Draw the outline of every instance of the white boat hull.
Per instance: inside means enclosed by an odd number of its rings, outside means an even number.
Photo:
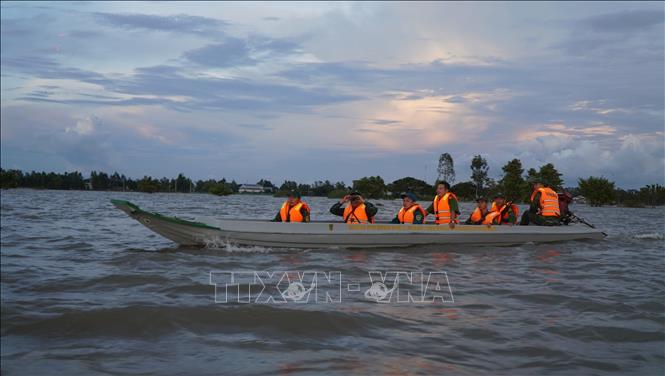
[[[335,222],[286,223],[252,220],[228,220],[222,219],[206,224],[182,220],[144,211],[128,201],[112,200],[114,205],[156,233],[181,245],[198,246],[226,243],[272,247],[307,248],[356,248],[401,247],[418,245],[447,244],[490,245],[511,245],[532,242],[553,242],[586,239],[602,239],[605,235],[599,230],[580,225],[558,226],[483,226],[458,225],[453,229],[448,227],[431,224],[417,225],[407,225],[384,223],[361,225]]]

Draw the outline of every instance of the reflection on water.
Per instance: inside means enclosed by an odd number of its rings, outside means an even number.
[[[282,199],[262,196],[229,196],[11,190],[2,192],[2,374],[118,374],[469,374],[664,374],[665,289],[662,239],[665,209],[575,208],[578,213],[610,234],[606,240],[547,244],[526,244],[515,247],[472,247],[432,246],[380,250],[297,250],[215,245],[205,249],[182,249],[147,230],[110,205],[109,198],[128,199],[149,210],[205,222],[205,218],[273,217]],[[294,279],[302,271],[342,272],[344,280],[362,285],[360,293],[345,292],[341,304],[215,304],[210,271],[260,270],[289,272]],[[369,287],[369,271],[446,271],[455,303],[421,304],[380,304],[364,298],[362,292]],[[327,213],[334,200],[307,197],[315,219],[339,219]],[[389,220],[396,214],[400,201],[381,201],[378,219]],[[473,205],[465,203],[461,207],[467,216]]]

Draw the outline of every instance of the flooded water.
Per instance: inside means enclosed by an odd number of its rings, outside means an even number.
[[[489,375],[502,374],[600,375],[611,374],[662,375],[665,370],[665,315],[664,208],[573,207],[577,214],[604,229],[610,236],[602,241],[581,241],[551,244],[527,244],[516,247],[429,247],[388,250],[287,250],[260,248],[183,249],[151,232],[109,204],[111,198],[131,200],[147,210],[188,218],[272,218],[282,199],[260,196],[215,197],[210,195],[10,190],[1,192],[2,340],[2,374],[127,374],[236,374],[259,375],[290,374],[429,374]],[[381,304],[357,294],[346,294],[340,303],[284,304],[216,303],[209,272],[234,270],[301,271],[341,271],[346,278],[369,288],[369,271],[446,271],[455,302]],[[333,200],[309,197],[314,219],[334,219],[327,212]],[[375,201],[380,205],[378,219],[391,219],[399,206],[399,201]],[[463,204],[465,218],[472,204]]]

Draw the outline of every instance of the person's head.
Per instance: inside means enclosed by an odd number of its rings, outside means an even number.
[[[487,199],[481,197],[477,199],[476,198],[477,207],[481,209],[482,211],[486,211],[487,207]]]
[[[415,204],[417,199],[415,195],[411,192],[407,192],[400,195],[403,201],[403,206],[406,210],[407,209],[411,207]]]
[[[437,195],[441,196],[450,191],[450,185],[448,182],[444,181],[440,181],[437,183],[436,190]]]
[[[533,189],[534,191],[545,187],[543,183],[540,181],[535,181],[533,184]]]
[[[500,207],[504,205],[506,201],[506,200],[504,195],[499,193],[494,196],[494,202],[496,206]]]
[[[363,202],[362,197],[362,196],[359,192],[355,191],[354,191],[349,194],[349,203],[354,207],[358,206],[359,205]]]
[[[290,205],[294,205],[298,203],[299,202],[301,198],[301,194],[299,192],[295,191],[290,191],[288,195],[288,202]]]

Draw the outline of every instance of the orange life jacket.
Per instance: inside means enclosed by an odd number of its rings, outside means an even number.
[[[487,213],[482,222],[483,226],[484,225],[500,224],[500,212],[498,211],[491,211]]]
[[[483,215],[480,209],[480,208],[477,207],[472,213],[470,217],[470,219],[474,224],[477,223],[481,222],[487,214],[486,213],[484,217]]]
[[[433,207],[435,218],[435,224],[447,224],[452,221],[455,223],[459,223],[457,218],[456,213],[451,213],[449,202],[450,198],[458,199],[452,192],[448,192],[440,199],[438,195],[435,196],[433,202]]]
[[[423,223],[425,223],[424,218],[426,217],[427,213],[420,205],[416,204],[408,209],[402,207],[398,213],[398,219],[401,224],[408,223],[413,224],[414,222],[415,213],[418,209],[422,213],[423,217]]]
[[[540,208],[539,215],[546,217],[560,217],[560,212],[558,195],[555,191],[548,187],[543,187],[533,192],[531,196],[531,201],[533,201],[537,193],[540,192],[540,196],[539,207]]]
[[[502,223],[508,223],[509,219],[509,211],[513,212],[515,217],[515,221],[517,221],[519,217],[519,207],[511,202],[508,202],[500,208],[493,202],[491,208],[490,212],[503,212],[503,215],[501,219]],[[508,209],[505,207],[509,205]]]
[[[309,208],[304,202],[299,202],[291,207],[290,208],[289,204],[287,200],[282,206],[280,210],[280,215],[282,222],[303,222],[305,218],[302,216],[301,210],[304,206],[309,212]]]
[[[366,212],[366,208],[365,204],[361,204],[354,208],[349,204],[344,210],[343,217],[345,223],[360,224],[374,223],[374,218],[368,218]]]

